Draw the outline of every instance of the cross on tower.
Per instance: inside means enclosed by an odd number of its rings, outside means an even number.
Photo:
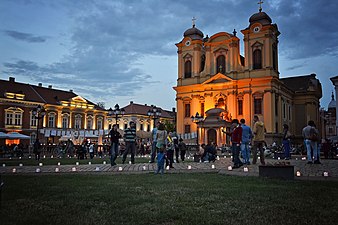
[[[260,5],[259,10],[260,13],[262,11],[262,7],[261,7],[264,2],[261,0],[256,4],[259,4]]]
[[[196,19],[194,16],[192,19],[192,26],[195,27],[195,23]]]

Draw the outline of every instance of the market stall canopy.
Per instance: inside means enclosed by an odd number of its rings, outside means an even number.
[[[13,139],[11,140],[16,139],[30,139],[30,136],[24,135],[17,132],[10,132],[12,133],[7,133],[8,136],[7,139]]]
[[[6,133],[0,132],[0,139],[4,139],[8,138],[8,135]]]
[[[73,138],[71,136],[60,136],[62,137],[58,140],[61,141],[69,141],[67,140],[71,139]]]

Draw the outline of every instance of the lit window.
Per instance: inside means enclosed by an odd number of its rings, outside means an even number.
[[[77,115],[75,116],[74,127],[76,129],[81,129],[81,124],[82,116],[81,115]]]
[[[13,107],[11,107],[5,110],[5,116],[6,126],[11,125],[18,126],[22,126],[22,122],[23,110],[19,108]]]
[[[69,128],[69,115],[68,114],[64,114],[62,117],[62,128]]]
[[[55,113],[49,113],[48,118],[48,127],[52,128],[55,127]]]

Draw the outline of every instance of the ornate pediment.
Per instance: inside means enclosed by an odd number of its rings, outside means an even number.
[[[71,99],[69,100],[72,102],[78,102],[87,103],[87,101],[83,98],[80,96],[76,96]]]
[[[228,82],[232,82],[233,80],[233,79],[221,73],[219,73],[215,75],[209,79],[202,83],[202,85],[211,84],[224,83]]]

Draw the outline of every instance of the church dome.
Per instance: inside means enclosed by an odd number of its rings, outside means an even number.
[[[193,40],[203,40],[203,38],[204,34],[200,30],[195,27],[195,25],[192,26],[194,27],[187,29],[184,33],[184,37],[189,37]]]
[[[251,16],[249,20],[250,24],[250,25],[257,22],[262,24],[263,25],[268,25],[272,23],[272,19],[264,12],[263,12],[259,11],[261,12],[256,13]]]
[[[328,106],[328,109],[332,108],[336,108],[336,100],[334,98],[333,92],[331,98],[332,98]]]

